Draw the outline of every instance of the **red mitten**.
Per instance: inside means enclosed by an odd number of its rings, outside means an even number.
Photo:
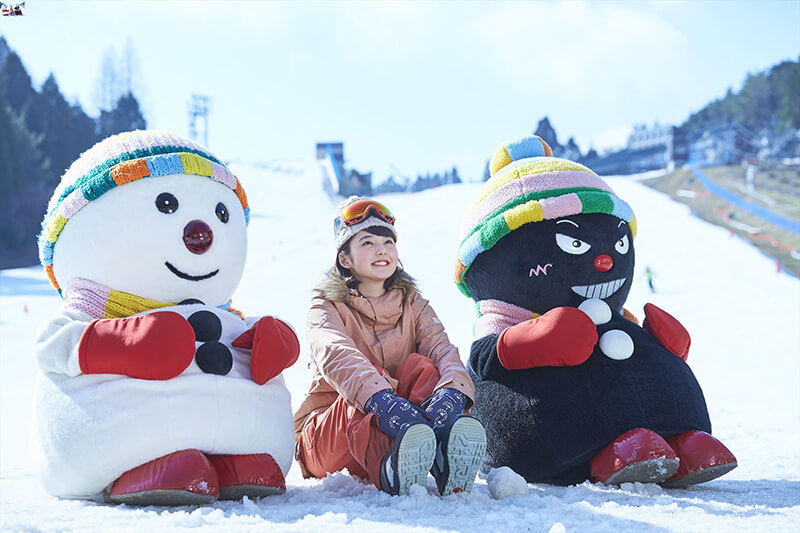
[[[177,313],[169,311],[160,311],[144,315],[122,318],[93,320],[83,332],[79,342],[78,352],[80,369],[85,374],[115,374],[150,380],[169,380],[181,374],[192,362],[195,352],[195,334],[189,322]]]
[[[503,367],[509,370],[526,369],[534,367],[555,366],[576,366],[586,361],[591,354],[598,340],[598,333],[595,325],[585,313],[577,308],[560,307],[551,310],[541,316],[505,329],[498,337],[497,346],[498,357]]]
[[[235,339],[232,344],[236,348],[251,350],[250,368],[251,376],[256,383],[263,384],[278,375],[284,369],[288,368],[297,361],[300,350],[299,342],[293,330],[285,323],[280,320],[270,316],[265,316],[260,319],[248,330]]]
[[[656,306],[649,303],[644,306],[645,318],[642,327],[654,337],[667,349],[685,361],[687,358],[691,340],[689,334],[679,321],[669,314]]]

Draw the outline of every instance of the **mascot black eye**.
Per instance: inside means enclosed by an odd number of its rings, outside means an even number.
[[[627,235],[625,235],[615,243],[615,250],[619,253],[624,255],[628,252],[629,248],[629,240]]]
[[[591,245],[579,239],[563,234],[559,233],[555,234],[557,246],[565,252],[574,255],[580,255],[588,252],[591,247]]]
[[[229,219],[229,213],[226,206],[221,202],[217,204],[215,212],[218,219],[223,223],[227,223]]]
[[[165,214],[171,214],[177,211],[179,205],[178,201],[176,197],[170,193],[165,192],[158,195],[155,201],[156,206],[159,211]]]

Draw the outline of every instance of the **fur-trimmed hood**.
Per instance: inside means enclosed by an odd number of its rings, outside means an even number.
[[[345,279],[336,267],[332,267],[315,286],[313,290],[316,296],[319,296],[326,300],[334,302],[345,302],[346,298],[354,292],[348,286],[346,277]],[[419,292],[415,279],[401,269],[398,275],[390,287],[398,287],[402,289],[406,298],[414,294]]]

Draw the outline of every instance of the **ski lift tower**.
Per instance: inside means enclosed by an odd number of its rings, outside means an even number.
[[[193,94],[192,99],[189,105],[189,134],[192,139],[199,142],[197,135],[197,118],[203,118],[203,146],[208,147],[208,116],[211,98],[205,95]]]

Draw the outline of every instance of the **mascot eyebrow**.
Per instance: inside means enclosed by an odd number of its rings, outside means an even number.
[[[579,225],[573,221],[568,219],[562,219],[564,220],[559,220],[555,223],[557,224],[568,223],[573,225],[577,228],[579,228]]]
[[[618,223],[618,228],[619,228],[623,225],[624,225],[628,224],[623,220],[620,220],[619,225]]]

